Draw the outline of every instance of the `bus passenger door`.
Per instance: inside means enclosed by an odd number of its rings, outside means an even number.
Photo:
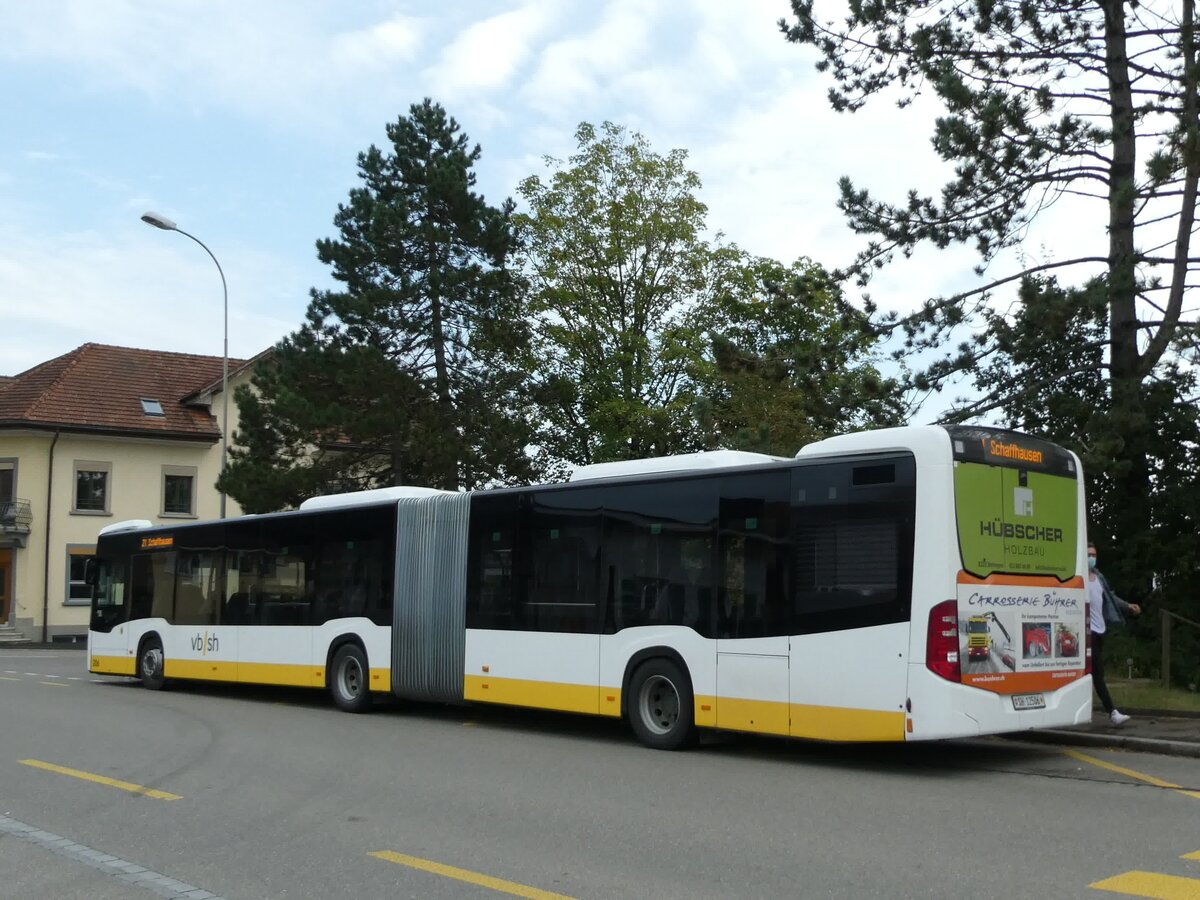
[[[129,557],[123,556],[90,563],[88,567],[88,582],[93,585],[94,592],[89,630],[89,671],[100,674],[134,675],[136,671],[135,648],[129,647],[129,626],[130,612],[128,586]],[[0,581],[5,576],[0,571]]]
[[[790,473],[786,470],[722,477],[719,516],[719,575],[717,611],[717,728],[787,736],[790,727],[788,546]]]

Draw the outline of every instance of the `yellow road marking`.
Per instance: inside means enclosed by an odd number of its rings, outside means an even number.
[[[18,677],[8,676],[0,676],[0,680],[15,681],[21,681],[22,679]]]
[[[1185,859],[1192,860],[1200,860],[1200,851],[1197,851],[1183,855],[1179,858]]]
[[[110,778],[33,759],[19,760],[21,764],[116,788],[155,799],[170,800],[182,799],[181,796],[131,783]]]
[[[1184,789],[1179,785],[1117,765],[1105,761],[1071,749],[1064,749],[1063,752],[1067,755],[1082,762],[1097,766],[1161,788],[1170,789],[1182,794],[1200,799],[1200,791],[1192,791]]]
[[[70,686],[65,683],[59,682],[53,682],[43,681],[38,683],[47,686],[66,687]]]
[[[429,872],[530,900],[573,900],[567,896],[542,890],[467,870],[391,851],[374,851],[370,856],[394,863]]]
[[[1200,879],[1195,879],[1141,871],[1130,871],[1117,876],[1093,883],[1088,886],[1094,889],[1157,900],[1198,900],[1200,896]]]

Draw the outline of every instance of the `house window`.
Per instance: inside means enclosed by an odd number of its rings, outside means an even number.
[[[107,514],[109,510],[109,481],[111,473],[111,463],[76,461],[74,468],[74,501],[73,512],[87,514]]]
[[[90,604],[92,592],[92,586],[85,581],[88,561],[95,559],[95,545],[67,545],[67,589],[64,605],[86,605]]]
[[[141,398],[140,402],[144,415],[155,417],[165,417],[165,413],[159,400],[153,399]]]
[[[15,497],[14,491],[15,469],[14,463],[8,462],[0,462],[0,505],[12,501]]]
[[[163,466],[162,499],[162,515],[167,516],[195,516],[195,497],[196,467]]]

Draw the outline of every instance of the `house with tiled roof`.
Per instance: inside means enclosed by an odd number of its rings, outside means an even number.
[[[228,402],[229,423],[222,423],[222,358],[88,343],[17,375],[0,377],[0,626],[36,641],[86,638],[90,591],[83,575],[102,526],[127,519],[146,519],[158,523],[181,519],[217,518],[222,502],[215,484],[221,468],[223,426],[231,443],[237,424],[237,404]],[[255,359],[229,359],[228,390],[249,381]],[[227,497],[227,516],[242,513],[235,501]]]

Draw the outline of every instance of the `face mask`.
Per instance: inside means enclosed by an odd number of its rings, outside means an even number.
[[[1089,569],[1095,569],[1096,567],[1097,561],[1096,557],[1092,557],[1088,556],[1088,565]]]

